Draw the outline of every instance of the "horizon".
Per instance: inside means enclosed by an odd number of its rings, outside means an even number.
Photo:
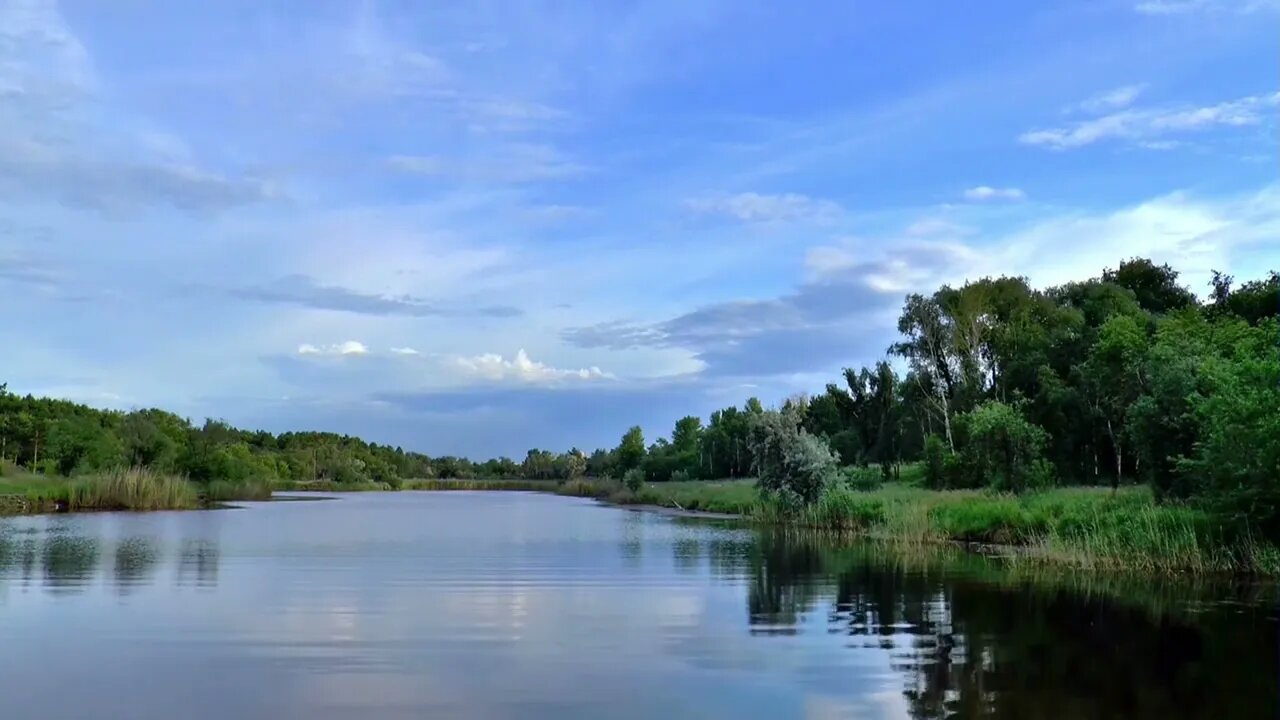
[[[257,430],[337,432],[434,456],[521,457],[528,448],[613,447],[627,427],[640,424],[650,442],[678,420],[759,397],[768,405],[838,380],[840,370],[884,357],[905,295],[988,276],[1023,276],[1037,289],[1093,277],[1133,256],[1170,264],[1202,300],[1214,269],[1248,281],[1280,267],[1280,183],[1276,175],[1280,66],[1256,61],[1280,52],[1280,3],[1173,0],[870,6],[809,3],[794,9],[716,1],[575,7],[532,3],[432,7],[388,2],[321,7],[303,2],[136,6],[18,0],[0,6],[0,289],[10,341],[1,378],[12,391],[118,409],[153,407]]]

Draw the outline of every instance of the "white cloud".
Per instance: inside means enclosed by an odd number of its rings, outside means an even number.
[[[998,200],[1019,201],[1025,199],[1025,192],[1018,188],[998,188],[984,185],[971,188],[964,191],[964,198],[971,201],[987,201]]]
[[[340,356],[367,355],[370,351],[362,342],[350,340],[337,344],[319,346],[312,344],[302,344],[298,346],[297,353],[301,355],[317,355]]]
[[[1119,87],[1093,96],[1078,104],[1077,109],[1090,114],[1097,114],[1130,106],[1147,87],[1146,83]]]
[[[1108,140],[1128,140],[1142,145],[1176,133],[1198,132],[1213,128],[1237,128],[1260,123],[1268,110],[1280,104],[1280,92],[1268,95],[1253,95],[1197,108],[1167,108],[1127,109],[1058,128],[1039,129],[1023,133],[1017,140],[1025,145],[1038,145],[1054,150],[1068,150]]]
[[[551,367],[543,363],[531,360],[525,350],[520,349],[513,359],[508,360],[499,354],[491,353],[468,357],[453,357],[454,365],[468,375],[478,379],[494,381],[504,381],[508,380],[526,383],[544,383],[568,380],[591,380],[610,379],[614,376],[595,366],[581,369],[563,369]]]
[[[762,194],[754,192],[745,192],[740,194],[690,199],[685,204],[688,209],[701,214],[725,216],[745,223],[766,223],[830,219],[840,213],[840,208],[836,203],[795,193],[773,194]]]
[[[1274,266],[1277,258],[1270,244],[1280,231],[1280,184],[1250,195],[1221,199],[1203,199],[1181,191],[1102,214],[1072,213],[1046,217],[1002,233],[983,232],[983,242],[953,238],[915,239],[906,229],[898,237],[846,240],[840,243],[810,248],[805,261],[811,279],[836,276],[853,268],[874,267],[874,275],[864,278],[870,286],[885,292],[929,291],[944,283],[960,283],[986,276],[1025,275],[1037,288],[1091,277],[1129,257],[1147,257],[1181,270],[1183,283],[1202,294],[1212,270],[1220,270],[1251,278],[1263,274],[1255,268]]]
[[[1249,96],[1203,107],[1129,108],[1062,127],[1028,131],[1017,138],[1024,144],[1042,146],[1057,150],[1073,149],[1108,140],[1126,140],[1140,144],[1158,141],[1168,135],[1192,133],[1217,128],[1236,128],[1258,124],[1275,107],[1280,104],[1280,92]]]
[[[418,355],[419,353],[416,349],[409,347],[391,347],[390,352],[394,354],[409,356]]]

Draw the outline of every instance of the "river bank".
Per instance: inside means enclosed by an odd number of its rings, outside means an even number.
[[[770,525],[840,533],[905,544],[957,544],[1008,557],[1077,568],[1122,570],[1166,574],[1237,574],[1267,576],[1280,575],[1280,548],[1257,539],[1224,537],[1204,513],[1191,506],[1157,503],[1148,488],[1069,487],[1016,495],[980,490],[933,491],[894,482],[869,491],[833,490],[812,506],[790,511],[761,500],[752,480],[698,481],[647,484],[633,492],[616,481],[574,480],[547,489],[558,494],[590,498],[625,507],[652,507],[745,520]],[[504,489],[497,482],[484,489]]]
[[[123,468],[93,475],[70,478],[15,471],[10,465],[0,477],[0,515],[13,515],[61,512],[122,510],[127,511],[177,510],[213,507],[227,501],[268,499],[272,492],[271,484],[253,481],[196,483],[181,477],[141,468]]]
[[[1071,487],[1014,495],[982,490],[933,491],[902,483],[890,483],[869,491],[835,488],[810,507],[788,510],[762,500],[752,480],[698,481],[648,483],[633,491],[614,480],[483,480],[429,479],[405,481],[398,489],[385,484],[295,483],[273,489],[332,492],[406,490],[429,491],[530,491],[589,498],[627,508],[718,519],[736,519],[773,526],[840,533],[903,544],[960,545],[1008,557],[1075,568],[1121,570],[1165,574],[1209,574],[1280,575],[1280,548],[1253,538],[1228,538],[1212,525],[1206,515],[1192,506],[1158,503],[1146,487],[1109,488]],[[268,498],[273,488],[262,483],[193,483],[179,478],[135,469],[75,480],[31,475],[0,478],[0,514],[95,510],[154,510],[211,507],[227,501]]]

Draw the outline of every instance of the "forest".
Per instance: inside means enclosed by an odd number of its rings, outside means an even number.
[[[923,468],[922,482],[931,489],[985,488],[1014,493],[1062,485],[1149,486],[1159,501],[1193,503],[1235,530],[1280,539],[1280,272],[1243,282],[1216,272],[1203,299],[1181,283],[1174,268],[1135,257],[1088,280],[1038,290],[1019,277],[987,278],[906,297],[898,323],[899,338],[873,367],[848,368],[821,392],[789,398],[772,410],[758,400],[677,421],[670,435],[648,444],[640,427],[628,429],[616,447],[592,452],[531,449],[523,459],[436,457],[333,433],[250,431],[211,418],[198,424],[163,410],[105,411],[68,401],[17,395],[0,386],[0,469],[74,478],[132,466],[185,477],[198,486],[216,483],[398,488],[408,479],[505,478],[563,480],[581,477],[625,478],[628,484],[756,476],[764,493],[798,505],[813,503],[831,486],[867,487],[900,477],[905,464]]]

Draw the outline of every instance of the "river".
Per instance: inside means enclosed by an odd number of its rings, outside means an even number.
[[[265,502],[216,511],[31,516],[0,519],[0,714],[13,719],[152,719],[663,718],[1277,718],[1280,635],[1274,593],[1267,586],[1056,573],[950,551],[893,549],[602,506],[586,500],[527,493],[361,493],[327,500]]]

